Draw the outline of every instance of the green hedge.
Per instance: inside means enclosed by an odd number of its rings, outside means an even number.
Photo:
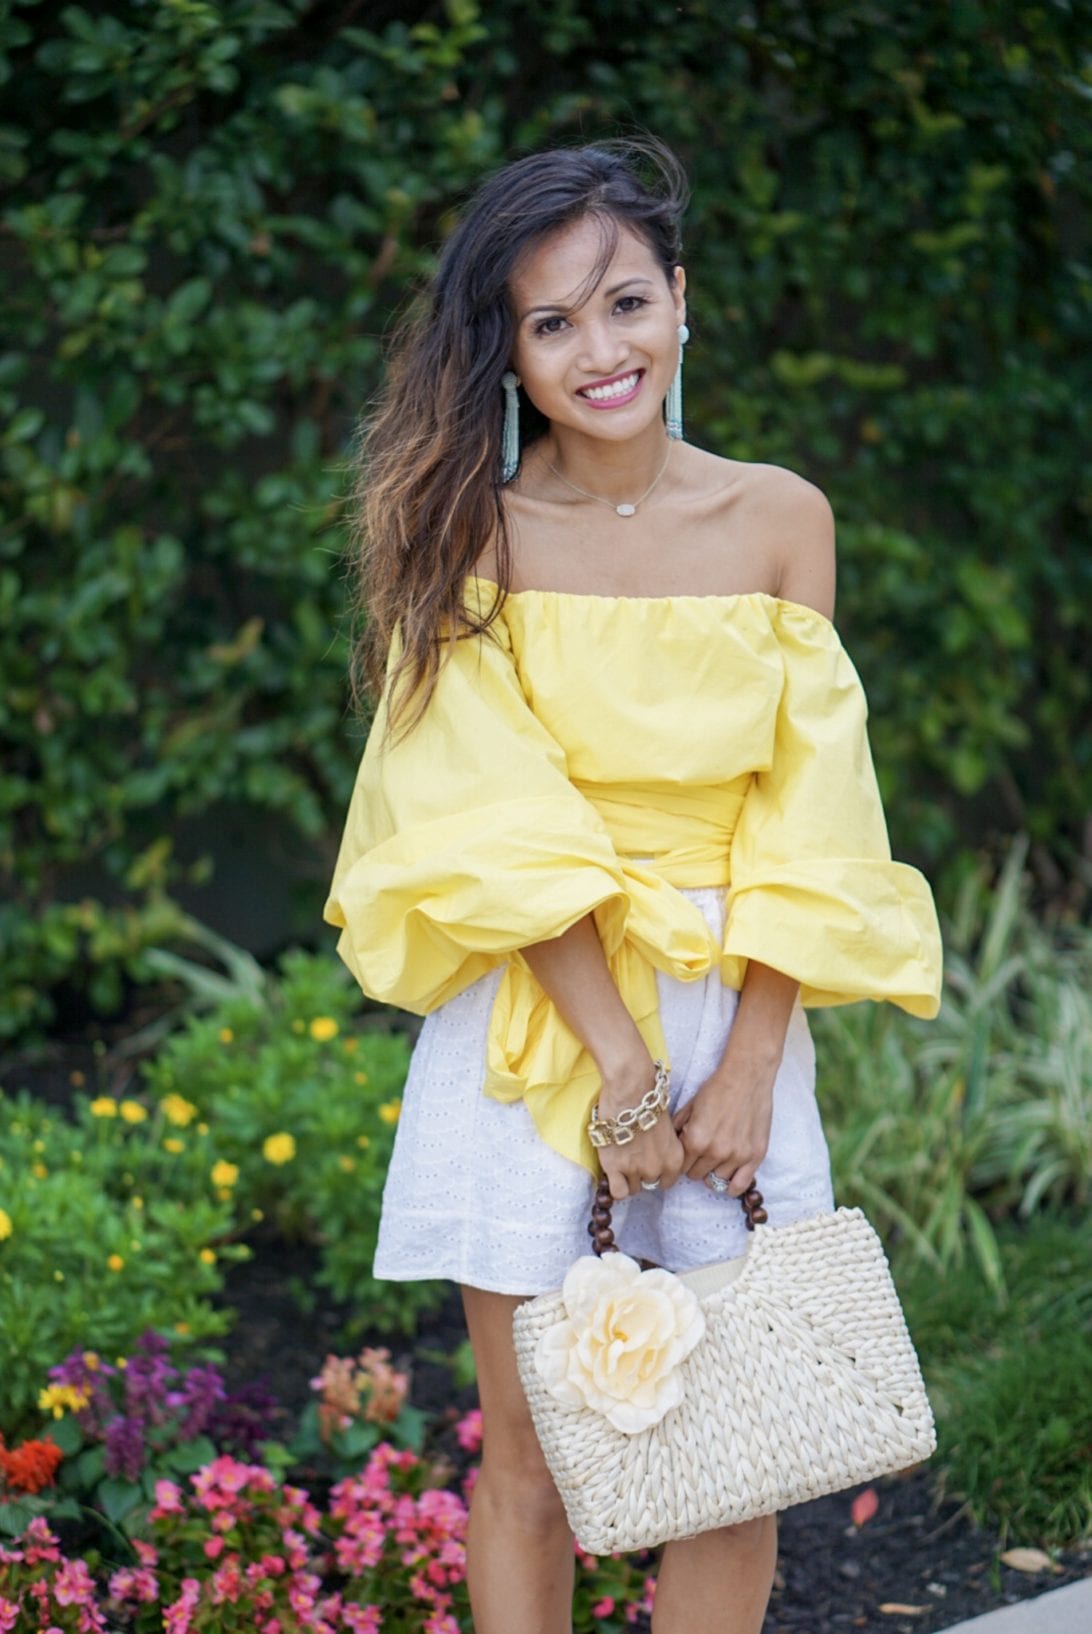
[[[1092,556],[1079,546],[1089,507],[1091,273],[1087,262],[1092,76],[1081,52],[1088,8],[848,0],[835,7],[605,0],[591,12],[570,0],[450,0],[446,6],[368,7],[366,28],[298,0],[47,8],[16,0],[0,19],[2,279],[0,377],[0,953],[6,976],[0,1036],[19,1037],[48,1023],[61,984],[106,1012],[153,972],[143,952],[179,930],[171,895],[211,867],[177,855],[179,823],[230,801],[260,825],[275,812],[314,857],[314,898],[301,909],[300,935],[313,934],[361,740],[346,714],[341,501],[353,418],[379,378],[382,332],[443,234],[450,209],[484,172],[518,148],[645,125],[675,143],[690,166],[696,194],[687,234],[694,341],[688,353],[688,424],[697,440],[737,457],[789,464],[824,485],[840,518],[841,620],[872,699],[874,740],[897,849],[940,868],[966,846],[1027,828],[1042,864],[1073,865],[1092,786],[1089,651]],[[79,898],[73,871],[93,861],[105,871],[104,901]]]

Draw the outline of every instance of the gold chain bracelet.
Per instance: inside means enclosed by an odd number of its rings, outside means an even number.
[[[633,1141],[637,1129],[646,1130],[652,1128],[660,1116],[669,1107],[669,1071],[662,1061],[658,1060],[654,1064],[656,1075],[654,1085],[636,1106],[625,1109],[612,1118],[599,1118],[598,1101],[593,1105],[590,1119],[586,1127],[592,1145],[599,1148],[612,1144],[623,1145]]]

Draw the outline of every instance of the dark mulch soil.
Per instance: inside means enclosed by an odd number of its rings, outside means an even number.
[[[763,1634],[838,1634],[855,1629],[868,1634],[933,1634],[956,1623],[1085,1577],[1092,1571],[1092,1551],[1073,1551],[1061,1557],[1057,1574],[1027,1575],[1000,1564],[997,1538],[972,1524],[957,1500],[937,1500],[932,1475],[921,1469],[909,1476],[877,1482],[879,1506],[875,1517],[859,1529],[850,1522],[851,1491],[791,1509],[781,1517],[779,1569]],[[229,1269],[223,1302],[238,1313],[232,1332],[221,1341],[230,1385],[264,1378],[287,1410],[285,1429],[310,1397],[310,1382],[329,1351],[344,1355],[366,1343],[388,1345],[397,1366],[412,1369],[412,1403],[432,1413],[474,1405],[473,1390],[453,1393],[450,1369],[443,1362],[465,1338],[460,1302],[454,1291],[412,1344],[400,1336],[371,1331],[346,1344],[342,1331],[350,1312],[337,1307],[315,1287],[316,1252],[306,1245],[286,1244],[270,1235],[253,1237],[254,1259]],[[88,1089],[125,1093],[133,1070],[131,1063],[91,1054],[91,1035],[115,1045],[134,1027],[132,1017],[122,1029],[88,1027],[33,1054],[0,1059],[0,1085],[10,1092],[24,1087],[54,1105],[65,1105],[72,1093],[71,1072],[82,1070]],[[896,1605],[917,1608],[911,1613],[880,1609]]]

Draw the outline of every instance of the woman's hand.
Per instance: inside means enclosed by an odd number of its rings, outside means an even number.
[[[597,1155],[610,1184],[612,1199],[619,1200],[638,1191],[643,1180],[660,1180],[660,1190],[666,1190],[677,1180],[684,1166],[685,1153],[667,1111],[660,1113],[652,1127],[646,1131],[635,1127],[633,1140],[621,1145],[613,1144],[597,1149]],[[613,1118],[623,1111],[638,1104],[655,1083],[655,1067],[646,1051],[643,1059],[618,1072],[604,1075],[598,1102],[600,1118]]]
[[[711,1172],[728,1181],[731,1196],[740,1197],[755,1183],[756,1173],[767,1152],[772,1122],[774,1085],[783,1054],[786,1034],[799,990],[797,981],[755,960],[749,961],[738,1005],[721,1062],[689,1102],[673,1118],[685,1152],[683,1175],[702,1182]]]
[[[701,1182],[712,1172],[729,1181],[730,1195],[738,1198],[754,1184],[756,1173],[768,1150],[773,1110],[773,1090],[778,1064],[767,1055],[744,1060],[738,1056],[724,1061],[673,1119],[685,1154],[682,1172],[688,1177]]]

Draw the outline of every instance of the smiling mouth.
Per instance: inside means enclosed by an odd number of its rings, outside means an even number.
[[[610,406],[620,401],[628,399],[634,395],[642,380],[644,371],[636,370],[599,385],[579,389],[578,394],[588,402],[600,406]]]

